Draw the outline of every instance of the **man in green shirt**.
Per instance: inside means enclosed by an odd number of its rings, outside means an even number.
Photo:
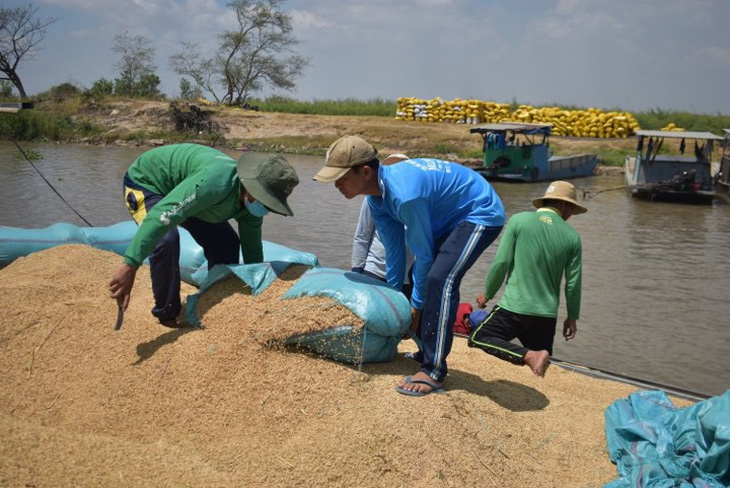
[[[216,264],[234,264],[239,262],[239,248],[245,264],[263,262],[262,225],[264,215],[271,211],[285,216],[294,215],[286,200],[299,181],[295,170],[283,157],[244,153],[237,162],[222,152],[206,146],[195,144],[175,144],[149,150],[136,159],[124,177],[125,202],[139,228],[126,250],[123,263],[112,278],[109,286],[112,298],[117,300],[122,311],[127,308],[138,268],[148,256],[155,304],[152,313],[166,327],[179,327],[176,318],[181,311],[179,257],[180,251],[178,225],[186,229],[203,249],[209,269]],[[238,223],[238,236],[229,223],[230,218]]]
[[[533,200],[533,204],[538,210],[534,212],[523,212],[516,214],[509,219],[487,278],[485,292],[477,297],[477,306],[485,309],[487,301],[494,297],[506,278],[505,290],[501,299],[486,319],[476,326],[468,342],[470,347],[478,347],[490,354],[518,365],[527,364],[535,374],[542,377],[548,367],[555,333],[562,278],[565,274],[565,292],[568,316],[563,323],[563,335],[566,340],[575,338],[580,311],[582,266],[581,257],[581,240],[578,232],[565,222],[570,216],[584,213],[588,210],[577,202],[575,186],[565,181],[557,181],[550,184],[544,196]],[[509,341],[519,338],[522,346]]]

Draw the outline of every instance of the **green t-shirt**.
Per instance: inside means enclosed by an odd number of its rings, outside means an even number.
[[[582,266],[581,255],[582,251],[580,235],[553,209],[543,208],[534,212],[522,212],[514,215],[508,221],[486,281],[485,297],[489,300],[495,295],[506,278],[506,287],[498,306],[514,313],[545,317],[557,317],[562,278],[565,274],[565,290],[568,318],[578,320],[580,313]]]
[[[236,161],[220,151],[206,146],[195,144],[175,144],[152,149],[142,154],[129,168],[128,175],[137,184],[164,197],[147,214],[125,252],[124,261],[135,268],[139,267],[167,231],[192,217],[211,223],[218,223],[233,219],[237,221],[244,263],[255,263],[263,261],[262,227],[263,219],[252,215],[240,203],[240,182],[236,170]]]

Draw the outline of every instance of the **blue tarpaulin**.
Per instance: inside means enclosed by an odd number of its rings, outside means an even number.
[[[607,408],[605,429],[610,458],[617,466],[619,478],[608,484],[604,488],[724,488],[730,484],[730,390],[721,395],[697,403],[689,407],[677,408],[663,391],[643,390],[615,402]]]
[[[58,246],[72,244],[85,244],[122,255],[137,231],[138,226],[132,219],[106,227],[80,227],[67,223],[57,223],[45,228],[33,229],[0,226],[0,269],[18,258],[36,252]],[[207,261],[202,248],[184,228],[179,227],[180,241],[180,273],[182,281],[198,287],[206,281],[208,273]],[[320,265],[315,254],[296,250],[268,241],[263,241],[264,261],[284,261],[292,263],[299,263],[314,267]],[[239,261],[243,260],[239,250]]]

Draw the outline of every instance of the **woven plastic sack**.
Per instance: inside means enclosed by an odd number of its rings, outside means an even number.
[[[123,255],[139,227],[134,221],[128,220],[106,227],[80,227],[67,223],[57,223],[45,228],[37,229],[29,229],[0,226],[0,269],[18,258],[39,251],[62,245],[75,244],[84,244]],[[198,287],[207,280],[208,270],[207,262],[202,248],[184,228],[179,227],[180,241],[180,272],[182,281]],[[317,257],[313,254],[296,250],[268,241],[263,241],[264,261],[296,262],[314,267],[319,265]],[[239,251],[239,261],[243,260]]]
[[[329,297],[347,308],[364,321],[363,328],[357,329],[350,324],[343,324],[323,332],[301,335],[289,338],[286,344],[294,344],[306,347],[318,353],[341,362],[352,363],[383,362],[392,360],[396,354],[398,345],[405,331],[409,328],[411,317],[410,301],[403,294],[382,282],[358,273],[344,271],[337,269],[320,267],[312,269],[303,275],[281,299],[291,299],[303,296],[322,296]]]
[[[619,477],[604,488],[663,487],[682,487],[723,488],[730,485],[730,389],[721,395],[697,403],[688,407],[676,408],[664,391],[641,390],[615,402],[606,409],[605,418],[606,440],[611,461],[616,464]]]
[[[132,221],[118,223],[108,227],[80,227],[67,223],[57,223],[45,228],[33,229],[0,226],[0,267],[4,267],[20,257],[39,251],[62,245],[73,244],[86,244],[97,248],[111,251],[122,255],[137,229],[136,224]]]

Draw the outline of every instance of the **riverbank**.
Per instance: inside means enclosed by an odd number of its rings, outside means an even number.
[[[83,143],[125,145],[160,145],[183,141],[198,142],[219,147],[235,149],[245,147],[264,152],[272,152],[324,155],[328,146],[335,140],[345,134],[359,135],[373,144],[381,154],[403,153],[416,157],[433,157],[447,159],[469,165],[481,165],[482,137],[469,132],[470,125],[460,124],[430,123],[395,120],[395,118],[371,116],[341,116],[260,112],[228,107],[200,107],[206,121],[204,130],[176,131],[174,118],[168,102],[133,100],[86,108],[74,118],[105,128],[103,132],[74,141]],[[599,174],[619,172],[625,155],[634,152],[635,139],[603,139],[552,137],[552,149],[558,155],[597,153],[601,159]]]

